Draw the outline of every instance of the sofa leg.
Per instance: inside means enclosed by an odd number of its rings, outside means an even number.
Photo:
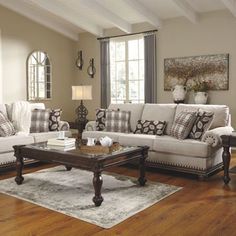
[[[207,174],[199,174],[198,177],[199,181],[203,181],[207,180],[208,176]]]

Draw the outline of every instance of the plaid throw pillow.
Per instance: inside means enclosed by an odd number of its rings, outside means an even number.
[[[48,109],[43,110],[41,109],[36,109],[32,111],[31,120],[31,124],[30,131],[31,133],[48,132],[49,130],[49,122],[50,110]]]
[[[214,117],[214,113],[213,112],[209,112],[201,110],[199,110],[196,121],[195,121],[193,126],[190,132],[189,137],[189,138],[194,139],[201,139],[201,138],[205,132],[209,129]]]
[[[138,120],[134,134],[142,134],[159,135],[159,136],[163,135],[164,130],[166,126],[166,121],[156,121],[142,120]]]
[[[130,131],[130,116],[131,112],[129,111],[111,111],[109,109],[106,113],[106,121],[105,123],[106,131],[111,132],[116,132],[129,133]]]
[[[171,133],[170,131],[171,136],[175,137],[178,139],[183,139],[187,138],[190,132],[197,117],[197,112],[191,111],[182,111],[176,116],[173,124],[171,128]]]
[[[13,125],[12,124],[4,114],[0,111],[0,137],[12,136],[13,135],[16,133]]]
[[[52,131],[59,131],[59,126],[60,118],[62,111],[61,109],[53,109],[50,111],[49,122],[49,130]]]

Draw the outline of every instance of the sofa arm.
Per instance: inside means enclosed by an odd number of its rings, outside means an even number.
[[[89,121],[86,125],[85,127],[85,131],[96,131],[96,121]]]
[[[221,137],[223,135],[230,135],[232,133],[233,129],[231,126],[227,126],[225,127],[221,127],[210,130],[209,130],[203,135],[202,140],[202,141],[207,143],[208,144],[213,147],[220,147],[222,146],[222,142]]]
[[[66,121],[59,121],[59,131],[68,131],[70,128],[69,123]]]

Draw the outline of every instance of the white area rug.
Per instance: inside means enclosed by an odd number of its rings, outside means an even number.
[[[163,199],[181,189],[181,187],[172,186],[156,182],[152,182],[148,181],[144,187],[139,186],[136,179],[129,177],[105,172],[102,175],[103,179],[102,194],[104,201],[100,207],[95,207],[92,198],[94,195],[94,189],[92,183],[93,174],[94,173],[74,168],[70,171],[66,171],[64,165],[52,168],[43,170],[29,174],[24,175],[25,180],[22,185],[17,185],[13,178],[0,181],[0,192],[13,196],[61,213],[95,224],[104,228],[109,228],[119,223]]]

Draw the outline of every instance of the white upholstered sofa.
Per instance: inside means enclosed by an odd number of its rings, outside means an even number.
[[[127,133],[123,133],[100,131],[96,131],[95,122],[90,122],[86,125],[86,129],[83,133],[83,138],[92,137],[98,138],[101,137],[108,136],[122,145],[145,145],[149,146],[149,155],[147,159],[147,165],[150,166],[195,174],[202,178],[223,167],[222,158],[222,149],[220,136],[224,134],[230,134],[233,130],[230,119],[229,108],[225,105],[215,105],[175,104],[111,104],[108,109],[117,109],[131,111],[131,128],[134,132],[138,120],[163,120],[168,123],[163,136]],[[214,111],[214,118],[209,130],[205,133],[200,141],[198,140],[189,139],[179,140],[170,136],[170,130],[174,120],[175,116],[184,110],[196,110],[200,108],[206,111]]]
[[[35,133],[31,133],[28,135],[15,135],[7,137],[0,137],[0,169],[6,169],[13,166],[15,163],[15,159],[14,154],[13,145],[23,145],[40,142],[46,141],[50,138],[54,138],[59,136],[59,131],[50,131],[48,132]],[[0,111],[11,120],[11,106],[3,104],[0,104]],[[59,130],[63,130],[66,131],[66,136],[70,136],[69,126],[68,122],[62,121],[60,121],[59,128]],[[42,103],[33,103],[32,102],[31,107],[32,110],[36,108],[39,109],[45,109],[45,105]],[[31,160],[27,160],[28,163],[32,162]]]

